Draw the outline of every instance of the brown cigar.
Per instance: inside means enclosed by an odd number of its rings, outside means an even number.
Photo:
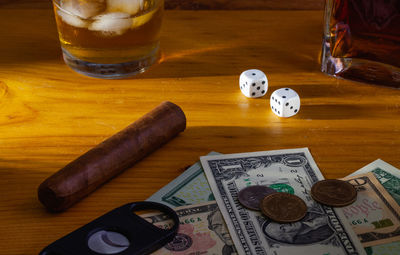
[[[170,102],[163,102],[154,109],[121,131],[109,138],[79,157],[45,180],[38,188],[38,196],[40,201],[48,210],[58,212],[65,210],[89,194],[101,185],[126,169],[130,167],[143,158],[160,147],[185,129],[186,125],[186,118],[180,107]]]

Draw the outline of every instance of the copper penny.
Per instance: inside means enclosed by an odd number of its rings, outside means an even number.
[[[249,209],[256,210],[260,210],[260,203],[263,198],[268,195],[276,192],[275,190],[266,186],[258,185],[253,185],[255,186],[250,186],[242,189],[238,194],[238,199],[240,203],[244,206]]]
[[[299,197],[288,193],[284,193],[278,192],[267,196],[261,201],[260,206],[262,212],[269,218],[274,221],[281,223],[288,223],[298,221],[302,219],[306,215],[307,211],[307,206],[305,202]]]
[[[317,182],[312,186],[311,191],[311,195],[314,200],[322,204],[335,207],[341,207],[349,205],[355,201],[357,197],[357,192],[355,188],[349,183],[345,181],[333,179],[329,179],[323,180]]]

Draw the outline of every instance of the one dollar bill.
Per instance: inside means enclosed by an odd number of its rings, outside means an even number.
[[[365,254],[365,251],[354,232],[341,211],[317,203],[311,198],[310,193],[311,186],[316,182],[323,179],[322,175],[307,148],[284,150],[200,157],[201,162],[212,191],[227,225],[233,241],[239,254],[253,254],[296,255],[300,254],[315,255],[322,255]],[[247,210],[238,201],[238,192],[243,188],[252,185],[265,185],[286,192],[292,193],[303,199],[308,206],[307,215],[301,221],[291,224],[281,224],[271,221],[258,212]]]
[[[221,214],[215,201],[206,203],[180,207],[176,207],[175,210],[179,217],[180,224],[178,232],[173,241],[172,241],[162,248],[153,253],[156,255],[177,254],[182,255],[200,255],[204,254],[211,255],[221,255],[236,254],[236,251]],[[166,219],[164,214],[160,213],[161,214],[154,214],[140,215],[155,225],[162,228],[170,228],[172,223],[170,220]]]

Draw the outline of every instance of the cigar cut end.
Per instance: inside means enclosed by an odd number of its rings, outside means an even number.
[[[162,105],[166,105],[173,110],[176,114],[176,116],[179,121],[182,125],[180,132],[184,131],[186,127],[186,124],[187,120],[185,115],[182,109],[177,105],[169,101],[165,101],[161,103],[160,107],[162,107]]]
[[[65,203],[67,199],[57,196],[56,194],[51,188],[47,186],[45,182],[39,186],[38,191],[38,198],[41,203],[45,206],[45,208],[51,212],[61,212],[68,208]]]

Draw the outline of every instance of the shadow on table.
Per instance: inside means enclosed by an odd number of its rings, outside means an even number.
[[[155,178],[160,178],[160,172],[148,170],[158,169],[172,178],[177,177],[182,171],[181,169],[198,161],[200,156],[206,155],[211,151],[223,153],[236,153],[308,147],[321,168],[332,160],[336,161],[335,165],[342,176],[354,169],[375,159],[379,152],[388,144],[375,142],[379,140],[374,129],[361,129],[357,132],[345,131],[341,130],[340,124],[332,124],[330,128],[321,128],[317,125],[299,128],[300,126],[289,128],[277,121],[261,127],[231,126],[189,126],[185,131],[129,169],[120,174],[90,195],[81,203],[77,203],[74,207],[67,211],[72,218],[77,217],[71,226],[85,223],[90,219],[81,212],[88,212],[102,214],[98,210],[106,211],[117,205],[133,201],[132,197],[143,199],[152,194],[137,194],[140,189],[141,181],[152,183]],[[40,155],[36,154],[26,155],[19,160],[8,160],[0,158],[0,193],[11,195],[8,197],[2,196],[3,213],[7,214],[9,226],[20,223],[22,219],[29,223],[31,229],[44,230],[45,226],[55,229],[54,222],[64,226],[70,219],[47,213],[43,206],[38,202],[36,192],[38,185],[47,177],[60,168],[60,155],[54,155],[59,162],[55,164],[47,154]],[[392,154],[386,154],[385,160],[398,161],[398,150],[394,149]],[[373,144],[374,146],[367,150],[357,147],[364,144]],[[53,149],[58,151],[64,146],[61,142]],[[164,176],[165,185],[170,181]],[[45,144],[46,140],[41,138],[40,143]]]
[[[290,74],[292,73],[319,72],[318,55],[319,50],[317,47],[311,51],[300,54],[294,52],[290,49],[284,49],[278,46],[264,46],[248,44],[246,42],[240,43],[240,42],[235,45],[231,45],[207,47],[188,50],[181,50],[177,49],[173,52],[162,51],[162,56],[159,63],[151,67],[148,71],[133,78],[143,79],[150,78],[178,78],[208,76],[224,76],[235,75],[239,76],[242,71],[249,69],[258,69],[264,71],[267,75],[270,73]]]
[[[363,120],[361,119],[368,120],[377,120],[381,118],[385,118],[385,114],[389,119],[392,113],[388,112],[380,112],[372,110],[375,107],[372,105],[367,106],[354,104],[316,104],[312,105],[305,105],[301,106],[300,112],[294,118],[314,120]]]

